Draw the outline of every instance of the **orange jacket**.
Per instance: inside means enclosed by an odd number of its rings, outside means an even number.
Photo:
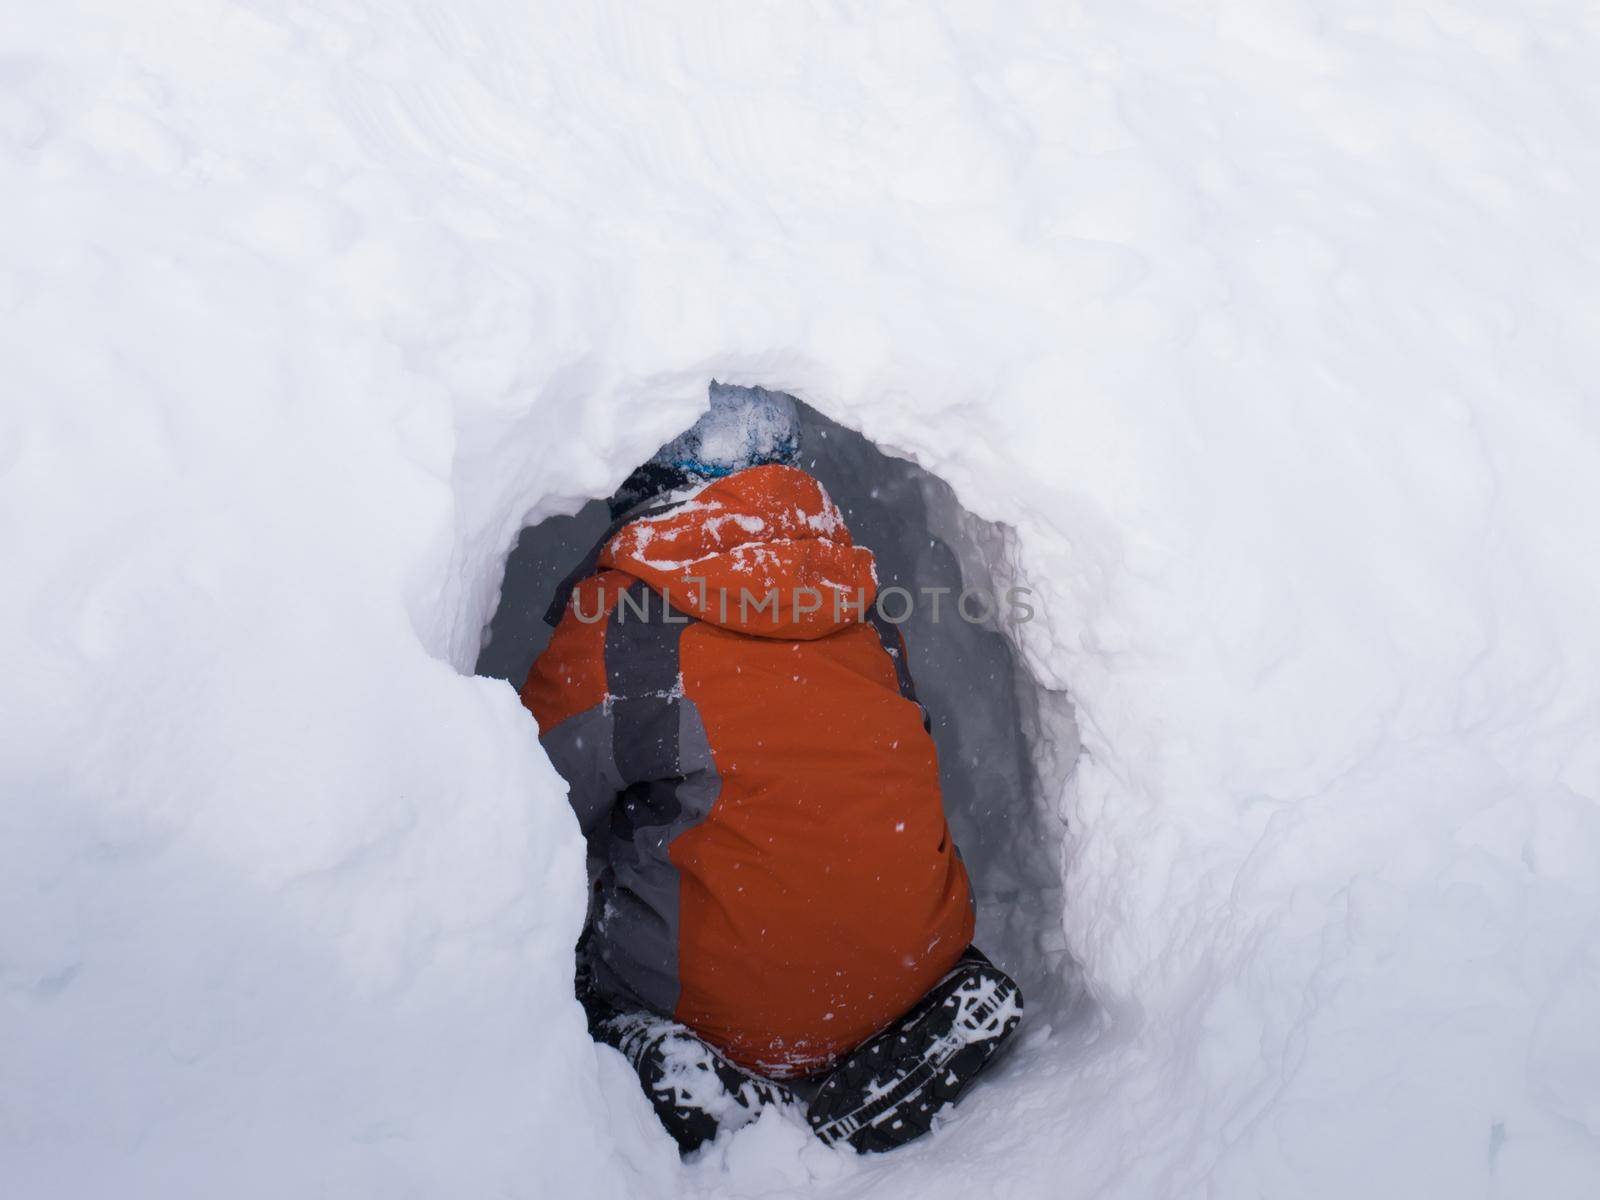
[[[599,908],[590,930],[591,965],[598,988],[618,1003],[670,1014],[746,1067],[779,1077],[813,1073],[902,1015],[955,962],[972,938],[973,918],[968,881],[942,811],[935,748],[914,695],[899,631],[870,612],[876,588],[873,555],[854,544],[841,516],[816,479],[793,467],[767,464],[717,480],[685,502],[627,524],[602,548],[597,571],[576,584],[547,651],[535,663],[522,693],[586,833],[610,821]]]

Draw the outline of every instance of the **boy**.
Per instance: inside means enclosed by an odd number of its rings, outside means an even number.
[[[872,552],[854,544],[840,513],[814,478],[798,468],[797,409],[787,395],[712,384],[710,412],[633,474],[611,502],[615,525],[559,592],[548,618],[557,629],[522,691],[584,831],[601,842],[605,861],[579,954],[578,984],[594,1037],[621,1050],[633,1065],[662,1122],[685,1152],[804,1089],[808,1121],[822,1140],[888,1150],[925,1133],[1013,1032],[1023,1009],[1017,985],[971,946],[973,915],[970,885],[943,815],[934,745],[911,681],[903,639],[873,609],[876,581]]]

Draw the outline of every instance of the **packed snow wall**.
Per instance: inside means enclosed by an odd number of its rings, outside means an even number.
[[[1294,6],[1234,0],[861,10],[414,2],[408,6],[79,0],[14,13],[0,79],[0,488],[1,587],[0,1156],[8,1192],[30,1196],[840,1195],[1593,1195],[1600,1180],[1600,814],[1600,557],[1591,552],[1600,476],[1593,197],[1600,189],[1599,35],[1585,3]],[[784,389],[946,482],[979,529],[1012,530],[1000,563],[1039,595],[1014,644],[1038,695],[1071,694],[1083,752],[1063,791],[1062,935],[1095,1002],[1088,1023],[1031,1023],[1015,1067],[927,1143],[877,1161],[839,1155],[768,1119],[682,1166],[615,1058],[593,1050],[570,996],[570,948],[582,916],[582,844],[512,688],[471,674],[517,530],[611,492],[630,466],[694,418],[709,377]]]

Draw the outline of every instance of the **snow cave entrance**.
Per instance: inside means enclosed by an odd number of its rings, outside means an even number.
[[[856,540],[877,556],[880,591],[901,586],[918,599],[902,626],[920,699],[931,713],[948,819],[966,862],[978,901],[977,944],[1020,981],[1032,1020],[1061,1029],[1083,995],[1078,973],[1068,954],[1062,930],[1061,843],[1066,829],[1058,813],[1066,772],[1077,757],[1077,732],[1068,700],[1035,684],[1006,631],[1006,590],[1016,584],[1006,530],[966,512],[947,483],[912,462],[883,453],[870,440],[802,403],[802,466],[818,478],[841,509]],[[499,602],[486,633],[475,673],[521,684],[551,635],[542,617],[557,586],[609,527],[605,501],[594,499],[573,515],[553,517],[523,530],[507,561]],[[955,602],[966,588],[1002,598],[994,615],[983,621],[963,619]],[[923,589],[943,588],[937,617]],[[981,617],[984,607],[975,600],[967,612]],[[1012,1054],[1002,1072],[1018,1069]]]

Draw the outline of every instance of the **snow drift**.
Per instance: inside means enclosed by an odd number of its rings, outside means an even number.
[[[1049,5],[857,11],[416,3],[382,14],[363,4],[75,1],[14,14],[0,76],[0,225],[3,733],[0,743],[0,1156],[9,1195],[860,1195],[1590,1195],[1600,1184],[1600,634],[1593,515],[1600,507],[1593,201],[1599,176],[1596,18],[1583,3]],[[470,674],[517,530],[610,491],[632,465],[693,419],[711,377],[786,390],[937,476],[1001,547],[983,561],[1038,592],[1015,648],[1043,706],[1035,749],[1042,818],[1065,817],[1060,934],[1094,1001],[1082,1021],[1032,1023],[1024,1053],[926,1146],[858,1162],[768,1118],[682,1168],[616,1058],[589,1045],[569,985],[584,877],[578,831],[511,688]],[[1083,756],[1052,762],[1064,716],[1071,694]]]

